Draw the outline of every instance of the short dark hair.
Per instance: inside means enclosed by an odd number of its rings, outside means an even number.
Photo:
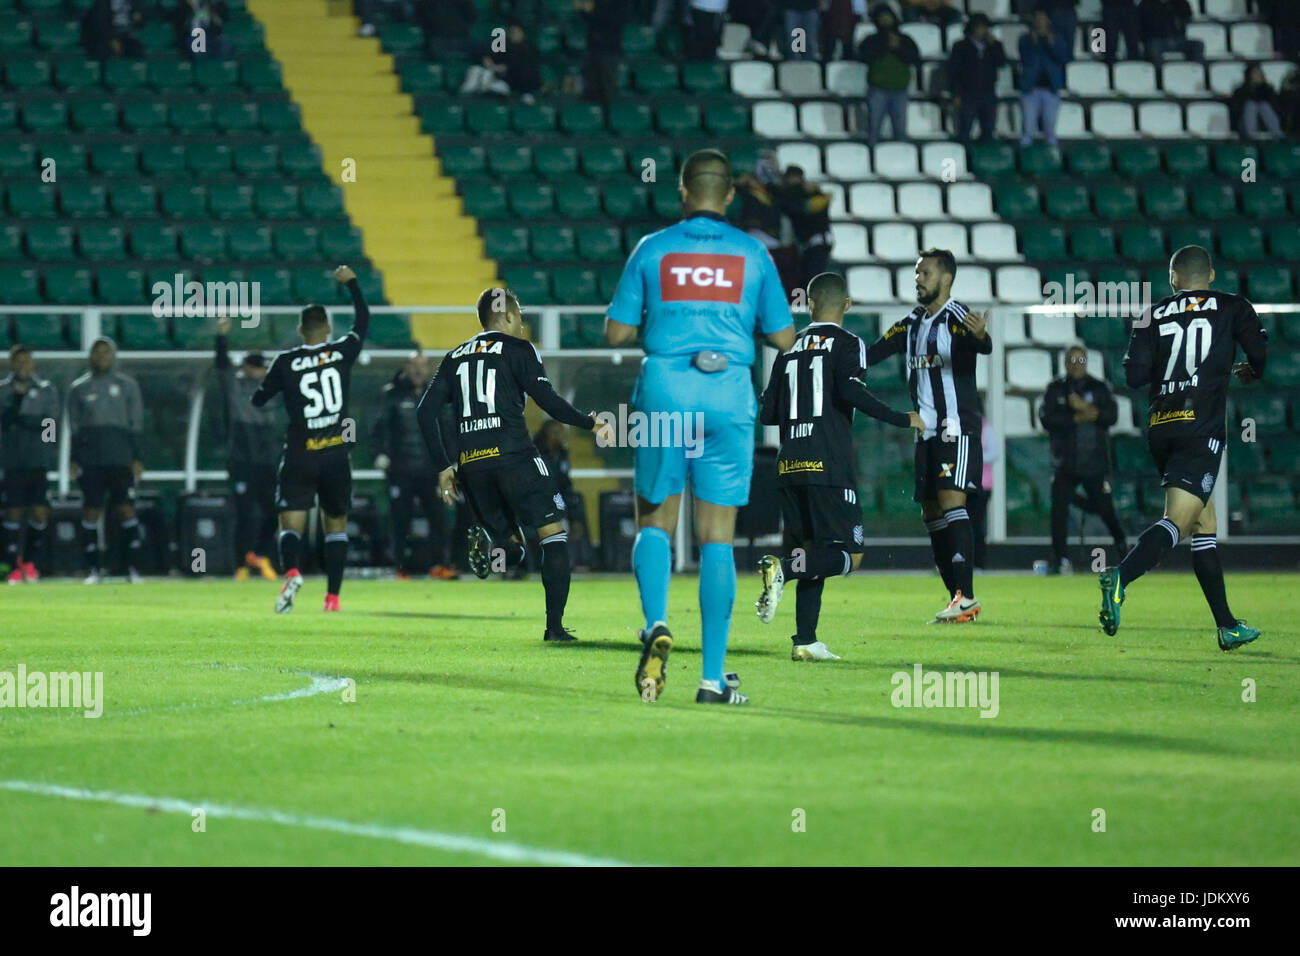
[[[1170,269],[1187,279],[1204,279],[1208,281],[1213,265],[1210,253],[1204,248],[1198,245],[1187,245],[1177,250],[1170,259]]]
[[[329,325],[328,314],[323,306],[316,304],[310,304],[301,310],[300,319],[300,327],[305,332]]]
[[[21,354],[31,354],[32,350],[24,344],[20,343],[16,343],[11,347],[9,356],[11,362]]]
[[[920,251],[919,258],[924,259],[936,259],[940,265],[941,269],[952,277],[955,277],[956,269],[956,261],[952,252],[945,249],[932,248]]]
[[[681,168],[680,183],[692,197],[699,200],[718,201],[726,197],[733,184],[733,178],[731,162],[721,150],[709,148],[696,151],[689,156]]]
[[[814,277],[807,286],[807,292],[810,306],[814,319],[817,313],[812,306],[814,302],[819,304],[821,308],[827,308],[833,304],[837,306],[848,298],[848,289],[846,281],[840,274],[832,272],[823,272]]]
[[[512,306],[517,311],[521,311],[521,306],[516,295],[505,287],[489,287],[480,294],[475,308],[482,328],[489,328],[496,316],[500,315],[503,311],[508,312]],[[500,305],[504,302],[504,310]]]

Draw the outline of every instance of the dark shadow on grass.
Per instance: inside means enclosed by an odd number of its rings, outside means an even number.
[[[461,612],[451,613],[423,612],[371,611],[349,612],[357,616],[372,616],[411,619],[444,620],[456,620],[460,619],[508,621],[513,620],[519,620],[518,616],[473,614]]]
[[[625,641],[585,639],[579,636],[577,641],[552,645],[577,650],[588,649],[606,651],[615,651],[626,654],[639,655],[641,647],[640,642],[635,639]],[[773,652],[757,648],[728,647],[726,656],[753,656],[757,657],[768,656]],[[681,647],[675,645],[672,652],[673,657],[680,655],[699,656],[700,652],[699,646]]]

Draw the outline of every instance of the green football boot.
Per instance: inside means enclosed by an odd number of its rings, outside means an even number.
[[[1106,634],[1112,636],[1116,634],[1120,623],[1120,609],[1124,600],[1124,590],[1120,580],[1119,568],[1108,569],[1100,573],[1099,579],[1102,597],[1099,619],[1101,625]]]
[[[1218,627],[1217,632],[1218,647],[1224,651],[1231,651],[1255,640],[1260,637],[1261,633],[1259,629],[1247,626],[1245,621],[1239,620],[1234,628]]]

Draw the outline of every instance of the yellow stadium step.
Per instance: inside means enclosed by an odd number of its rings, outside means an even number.
[[[448,347],[464,340],[479,328],[472,306],[481,290],[497,281],[497,264],[486,257],[475,219],[466,215],[452,179],[444,174],[431,137],[422,133],[409,96],[401,92],[392,57],[383,52],[377,37],[359,37],[359,21],[351,15],[350,4],[316,0],[247,0],[248,11],[263,24],[268,50],[280,62],[285,87],[302,111],[303,125],[323,152],[325,173],[343,188],[346,212],[362,233],[366,254],[383,274],[386,296],[395,306],[442,305],[463,307],[463,315],[412,315],[413,335],[427,347]],[[353,174],[343,179],[347,159]]]

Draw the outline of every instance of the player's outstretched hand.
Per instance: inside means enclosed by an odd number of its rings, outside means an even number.
[[[232,327],[232,323],[229,317],[221,317],[217,319],[215,328],[218,335],[224,336],[228,335]]]
[[[1241,383],[1247,385],[1251,384],[1259,380],[1259,377],[1249,362],[1236,363],[1233,367],[1233,372]]]
[[[340,284],[344,284],[356,278],[354,271],[349,267],[345,265],[339,265],[334,272],[334,279]]]
[[[925,428],[924,423],[920,415],[915,411],[908,411],[909,427],[919,432],[924,432]]]
[[[985,338],[987,323],[990,313],[986,310],[985,312],[968,312],[963,319],[963,323],[977,338]]]
[[[462,500],[456,484],[455,468],[449,467],[439,473],[438,481],[441,494],[445,503]]]
[[[597,421],[594,433],[598,447],[612,447],[616,442],[616,438],[614,429],[611,423],[599,420],[595,411],[589,412],[591,417]]]

